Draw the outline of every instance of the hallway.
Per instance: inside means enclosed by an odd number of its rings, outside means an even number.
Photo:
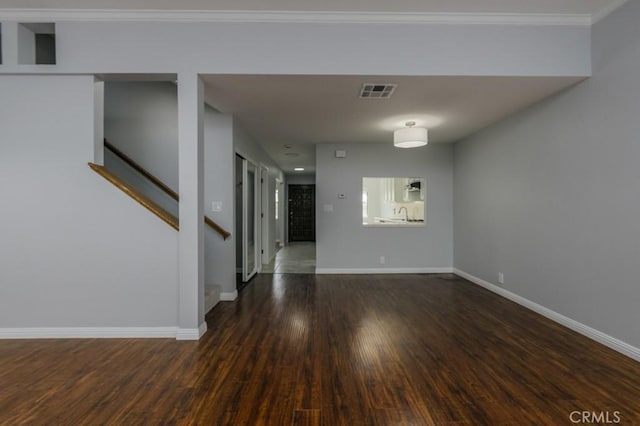
[[[315,274],[316,260],[316,246],[315,242],[293,242],[282,248],[277,253],[273,260],[268,264],[262,265],[261,273],[274,274],[284,273],[303,274]]]

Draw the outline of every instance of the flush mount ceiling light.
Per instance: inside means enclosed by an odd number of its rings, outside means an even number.
[[[304,168],[300,167],[296,167],[295,169],[294,167],[294,171],[304,171]]]
[[[428,131],[426,128],[418,127],[414,127],[416,123],[412,121],[405,122],[405,127],[394,131],[394,146],[401,148],[412,148],[427,145],[428,141]]]

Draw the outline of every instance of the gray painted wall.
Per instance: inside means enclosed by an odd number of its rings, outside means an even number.
[[[104,126],[105,138],[124,153],[133,159],[176,192],[178,192],[178,131],[177,86],[169,82],[107,82],[105,84],[104,109],[105,113]],[[105,165],[110,168],[113,163],[105,159]]]
[[[527,25],[356,24],[288,23],[246,23],[222,22],[204,23],[112,22],[60,22],[55,26],[59,49],[57,70],[61,72],[147,72],[168,73],[191,70],[203,73],[344,74],[392,75],[587,76],[591,74],[589,28],[585,26]],[[5,72],[16,72],[16,67],[8,66]],[[8,27],[5,33],[10,36],[12,27]]]
[[[177,325],[177,232],[90,169],[86,163],[93,160],[94,119],[93,114],[94,80],[92,76],[3,76],[0,81],[0,127],[2,134],[0,145],[0,186],[3,192],[0,207],[0,327],[161,327]]]
[[[204,156],[205,170],[204,181],[204,213],[233,235],[225,241],[220,235],[205,226],[205,285],[219,285],[223,293],[235,292],[235,255],[234,248],[236,237],[234,230],[234,206],[233,177],[234,167],[233,136],[233,117],[217,113],[209,107],[205,107]],[[222,202],[222,212],[213,212],[212,207],[212,201]]]
[[[452,146],[447,144],[431,144],[423,148],[409,149],[396,149],[391,142],[383,144],[328,144],[316,145],[316,207],[317,269],[347,268],[351,269],[382,268],[449,268],[453,265],[452,230],[452,181],[453,177]],[[422,228],[366,228],[362,227],[362,177],[425,177],[427,189],[427,226]],[[335,158],[334,152],[338,149],[347,150],[347,158]],[[324,204],[333,204],[333,212],[324,212]],[[386,258],[386,265],[379,265],[379,259],[383,254]],[[338,193],[345,193],[346,199],[338,199]]]
[[[593,32],[594,77],[511,118],[489,128],[455,146],[455,267],[495,284],[498,272],[506,274],[504,288],[539,304],[635,346],[640,346],[640,287],[638,283],[638,265],[640,257],[640,166],[639,120],[640,100],[640,35],[637,24],[640,20],[640,2],[628,2],[625,6],[595,26]]]

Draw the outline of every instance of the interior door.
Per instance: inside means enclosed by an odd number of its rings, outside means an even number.
[[[243,272],[242,277],[244,282],[248,281],[257,273],[258,267],[258,247],[257,242],[258,214],[256,214],[258,187],[257,166],[246,159],[243,159],[243,183],[242,187],[243,197]]]
[[[304,241],[315,241],[315,185],[289,185],[288,203],[289,217],[289,242]]]
[[[260,217],[261,227],[261,248],[260,252],[261,254],[260,258],[262,264],[268,264],[270,259],[270,254],[274,247],[270,247],[269,234],[270,233],[269,224],[272,215],[269,209],[269,175],[268,168],[261,166],[260,168],[261,200],[261,212]]]

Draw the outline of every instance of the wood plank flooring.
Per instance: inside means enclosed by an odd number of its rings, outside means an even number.
[[[453,275],[321,276],[317,275],[258,275],[242,293],[238,301],[218,304],[208,315],[209,332],[197,343],[157,339],[0,341],[0,424],[113,425],[185,424],[216,425],[571,425],[571,411],[610,412],[610,420],[617,411],[622,424],[640,425],[640,364]]]

